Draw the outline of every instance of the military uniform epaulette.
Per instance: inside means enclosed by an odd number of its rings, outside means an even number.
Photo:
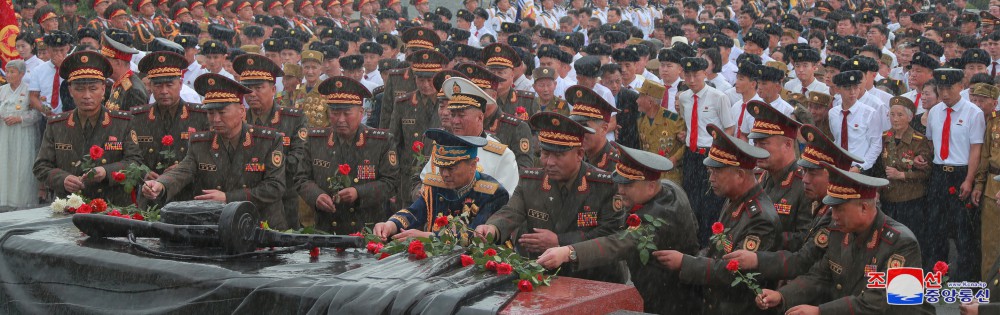
[[[429,186],[442,188],[446,188],[445,182],[441,176],[442,175],[429,173],[424,175],[423,184]]]
[[[503,155],[507,147],[507,145],[505,145],[499,142],[492,140],[488,140],[488,141],[487,145],[483,147],[484,150],[488,152],[494,153],[498,155]]]
[[[526,98],[530,100],[535,98],[536,94],[533,92],[519,90],[515,90],[515,94],[520,98]]]
[[[275,139],[276,137],[283,136],[281,132],[280,132],[275,129],[265,127],[255,126],[251,129],[251,133],[254,137],[266,139]]]
[[[52,124],[63,121],[67,120],[71,115],[73,111],[68,111],[70,112],[64,112],[57,115],[51,118],[48,122],[48,124]]]
[[[918,132],[914,131],[912,135],[912,139],[915,140],[924,140],[925,138],[926,137],[922,134]]]
[[[373,96],[381,93],[384,92],[385,88],[385,86],[383,85],[381,85],[377,87],[372,91]]]
[[[200,131],[202,132],[198,132],[191,134],[190,139],[191,142],[201,142],[210,141],[212,138],[212,133],[209,131]]]
[[[748,214],[750,217],[754,217],[760,213],[761,212],[760,207],[758,196],[756,196],[749,200],[747,202],[747,206]]]
[[[365,129],[365,133],[369,138],[374,139],[379,139],[381,140],[388,139],[390,132],[386,129],[373,128]]]
[[[523,121],[521,120],[515,116],[506,113],[502,113],[504,114],[500,117],[500,121],[505,123],[508,124],[516,126],[520,124]]]
[[[473,187],[474,191],[489,195],[493,195],[500,186],[500,183],[494,180],[482,179],[476,181]]]
[[[131,120],[133,116],[130,112],[115,110],[108,110],[108,114],[112,117],[118,119],[127,120]]]
[[[304,115],[304,114],[303,110],[291,107],[280,107],[282,114],[295,117],[300,117]]]
[[[148,112],[152,109],[154,105],[152,104],[149,104],[140,106],[136,107],[133,107],[130,111],[132,115],[141,114],[147,113]]]
[[[885,222],[883,226],[881,236],[884,241],[890,245],[895,244],[897,240],[901,237],[901,233],[895,228],[890,225],[889,222]]]
[[[403,75],[409,70],[405,68],[398,68],[396,69],[391,69],[388,71],[388,75],[390,76],[399,75]]]
[[[412,91],[414,92],[409,92],[396,97],[395,96],[394,102],[409,101],[413,96],[412,94],[416,93],[416,91]]]
[[[308,136],[311,137],[318,137],[325,138],[329,136],[330,129],[328,128],[310,128],[308,131]]]
[[[205,109],[204,105],[200,104],[188,103],[186,103],[186,105],[190,111],[202,113],[207,113],[207,109]]]
[[[663,113],[663,117],[673,121],[676,121],[680,119],[680,116],[676,113],[672,111],[668,110],[664,110]]]
[[[521,170],[520,171],[520,178],[525,179],[542,179],[545,175],[541,168],[525,168]]]
[[[602,171],[598,169],[594,168],[595,169],[588,170],[586,174],[586,178],[591,181],[612,184],[614,183],[612,179],[612,173]]]

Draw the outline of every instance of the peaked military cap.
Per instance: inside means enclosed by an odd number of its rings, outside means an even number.
[[[463,74],[455,70],[444,70],[434,75],[432,82],[434,89],[438,91],[437,96],[440,99],[446,99],[447,97],[443,90],[443,85],[444,81],[452,77],[465,77]],[[386,60],[396,60],[394,59],[383,59]]]
[[[545,79],[550,79],[554,80],[558,77],[554,68],[548,67],[537,67],[532,72],[532,76],[533,80],[537,82],[538,80]]]
[[[862,159],[843,149],[835,143],[818,128],[812,125],[802,125],[799,132],[805,141],[805,147],[797,163],[801,167],[813,169],[818,169],[822,168],[821,163],[829,163],[843,170],[849,170],[853,163],[863,163]]]
[[[709,167],[721,168],[731,166],[749,170],[755,168],[758,159],[764,159],[769,157],[769,153],[763,149],[755,147],[744,141],[726,134],[724,130],[713,124],[708,124],[707,129],[713,138],[713,142],[707,157],[703,160],[703,164]]]
[[[578,76],[581,76],[595,78],[600,77],[603,73],[601,69],[601,62],[599,57],[595,56],[588,56],[581,57],[581,58],[574,62],[574,68]]]
[[[521,62],[520,58],[513,49],[513,48],[505,44],[499,43],[494,43],[483,48],[482,54],[482,58],[486,66],[492,68],[512,68],[520,66]]]
[[[415,75],[419,77],[429,78],[433,77],[436,73],[444,69],[444,67],[450,60],[442,53],[429,49],[417,51],[407,57],[406,60],[410,63]]]
[[[107,77],[111,76],[113,71],[110,63],[102,54],[95,51],[79,51],[66,57],[60,66],[58,72],[60,77],[68,82],[103,82]]]
[[[644,95],[652,97],[656,99],[662,99],[666,91],[666,89],[663,85],[651,80],[644,80],[641,86],[636,90],[640,95]]]
[[[441,89],[444,93],[446,98],[449,100],[448,105],[448,110],[463,110],[469,108],[475,108],[485,112],[487,104],[496,103],[495,99],[487,95],[478,85],[463,77],[459,76],[453,76],[443,81]]]
[[[758,100],[752,100],[747,103],[747,110],[755,119],[754,123],[748,136],[751,139],[760,139],[767,138],[771,136],[784,136],[792,139],[796,139],[798,134],[798,129],[801,125],[800,123],[782,113],[768,104]]]
[[[233,68],[240,79],[241,84],[248,86],[269,82],[274,83],[277,78],[284,76],[282,69],[270,59],[262,55],[254,54],[246,54],[236,58],[233,62]]]
[[[101,52],[106,58],[115,59],[126,61],[131,61],[133,55],[140,51],[121,43],[109,37],[107,33],[102,33],[102,43]]]
[[[916,114],[916,108],[914,102],[908,98],[901,96],[896,96],[891,98],[889,103],[890,107],[893,106],[902,106],[905,108],[909,109],[912,113]]]
[[[195,81],[194,87],[197,93],[204,97],[203,102],[204,108],[208,110],[215,109],[221,109],[231,104],[242,106],[242,100],[244,95],[252,91],[243,85],[223,75],[212,73],[206,73],[198,77]]]
[[[671,170],[673,166],[672,162],[666,157],[646,151],[630,148],[616,143],[612,144],[618,148],[620,155],[620,159],[615,169],[612,180],[619,184],[627,184],[636,181],[656,181],[660,179],[662,173]]]
[[[854,199],[873,199],[877,197],[877,193],[880,187],[888,186],[889,182],[888,179],[872,177],[852,172],[838,168],[828,163],[823,162],[822,165],[829,173],[829,183],[827,192],[827,196],[823,198],[823,203],[827,205],[837,205],[842,204]]]
[[[574,120],[583,123],[589,120],[601,120],[609,123],[613,112],[619,111],[598,94],[591,89],[580,85],[573,85],[565,91],[566,100],[572,107],[569,117]]]
[[[148,54],[141,59],[138,65],[139,71],[143,73],[153,82],[167,82],[179,78],[183,76],[183,72],[189,65],[184,56],[173,52],[163,51],[157,51]]]
[[[414,27],[403,32],[402,38],[407,47],[407,48],[418,49],[432,49],[442,41],[433,30],[422,27]]]
[[[328,108],[333,110],[342,109],[347,109],[353,107],[362,107],[364,99],[373,97],[368,89],[361,83],[353,79],[343,76],[334,76],[323,81],[317,88],[319,93],[326,97],[325,102]]]
[[[466,63],[455,66],[455,69],[469,78],[469,80],[477,86],[483,89],[491,89],[495,90],[499,84],[505,80],[489,69],[474,63]]]
[[[832,107],[833,97],[828,94],[814,91],[810,91],[804,100],[805,103],[809,104],[813,104],[820,105],[826,107]]]
[[[539,112],[529,118],[529,123],[533,130],[537,130],[539,139],[542,149],[553,152],[565,152],[575,148],[581,147],[584,136],[589,133],[594,133],[593,129],[587,127],[567,117],[557,113],[551,112]]]
[[[836,86],[841,87],[845,87],[857,85],[861,83],[864,74],[860,71],[854,70],[850,70],[848,71],[843,71],[833,77],[833,82]]]
[[[438,128],[432,128],[424,132],[425,136],[434,141],[434,156],[432,160],[434,164],[439,167],[448,167],[462,161],[476,159],[479,148],[485,146],[488,142],[486,138],[475,136],[459,136]]]
[[[961,82],[964,76],[964,72],[960,69],[948,68],[938,68],[933,71],[934,84],[941,86],[950,86],[955,84]]]

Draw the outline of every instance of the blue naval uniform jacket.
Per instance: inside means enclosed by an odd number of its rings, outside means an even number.
[[[474,229],[479,225],[485,223],[490,216],[506,204],[509,199],[509,193],[500,183],[491,176],[477,172],[475,177],[473,186],[465,194],[461,195],[454,189],[443,188],[444,183],[439,174],[426,174],[424,181],[424,186],[421,190],[421,197],[407,208],[400,210],[388,220],[395,224],[399,230],[414,229],[437,232],[433,225],[434,219],[440,215],[457,217],[468,210],[470,220],[468,228]]]

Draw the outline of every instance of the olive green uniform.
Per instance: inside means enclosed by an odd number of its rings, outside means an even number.
[[[510,147],[515,155],[519,170],[533,166],[534,148],[531,140],[533,137],[530,126],[526,122],[499,110],[488,116],[484,119],[484,126],[487,132],[501,143]]]
[[[558,236],[558,242],[560,246],[572,245],[583,241],[613,234],[618,231],[624,222],[625,211],[613,209],[613,199],[616,189],[609,174],[581,161],[580,170],[575,178],[567,182],[558,182],[550,180],[541,169],[522,169],[519,183],[508,203],[490,218],[486,224],[496,226],[499,234],[498,241],[503,242],[509,240],[516,244],[521,234],[536,228],[550,230]],[[622,283],[624,279],[618,264],[609,264],[584,270],[573,270],[559,273],[563,275],[601,281]],[[533,253],[530,259],[541,253]]]
[[[189,183],[196,192],[204,190],[218,190],[225,193],[226,202],[249,201],[255,205],[257,210],[272,228],[279,230],[288,229],[281,200],[285,190],[285,161],[280,133],[273,129],[243,124],[238,140],[228,144],[215,132],[200,132],[192,134],[187,155],[175,168],[164,173],[156,180],[163,184],[168,197],[175,195]]]
[[[124,170],[131,163],[142,164],[138,151],[129,139],[128,125],[132,117],[129,113],[101,108],[89,126],[82,121],[77,110],[62,113],[51,118],[44,133],[33,169],[35,177],[55,192],[57,197],[64,197],[70,193],[65,190],[64,179],[69,176],[81,176],[85,171],[79,163],[88,154],[91,147],[95,145],[104,149],[104,155],[95,164],[104,168],[106,172],[105,178],[96,184],[84,178],[85,188],[79,193],[85,198],[104,198],[108,203],[123,206],[132,203],[123,186],[113,181],[111,173]],[[5,183],[11,185],[18,183]]]
[[[399,154],[399,164],[400,164],[397,208],[406,206],[414,202],[413,190],[415,185],[419,183],[418,175],[426,160],[418,166],[416,153],[412,149],[414,142],[419,141],[425,144],[420,153],[429,160],[432,149],[432,143],[424,136],[424,132],[430,128],[439,127],[440,121],[438,117],[436,95],[425,96],[416,91],[413,91],[395,99],[394,104],[395,109],[389,122],[388,132],[394,136],[394,148]]]
[[[149,101],[149,95],[144,84],[140,78],[131,72],[128,72],[125,77],[115,82],[111,90],[110,95],[105,103],[105,107],[111,110],[129,111],[134,107],[147,105]]]
[[[685,146],[683,140],[678,138],[679,134],[686,131],[686,126],[682,116],[666,109],[660,108],[654,117],[649,117],[641,113],[637,121],[639,137],[642,149],[646,151],[663,155],[672,161],[674,166],[670,171],[663,173],[661,178],[670,180],[681,186],[682,178],[682,170],[683,166],[681,164]]]
[[[390,69],[383,86],[385,87],[382,93],[381,102],[382,105],[380,110],[378,128],[390,128],[390,124],[395,107],[397,99],[411,91],[416,91],[416,86],[415,77],[411,68],[405,68],[401,69]],[[402,135],[393,133],[398,137]]]
[[[932,147],[930,141],[912,128],[908,126],[906,130],[898,141],[891,132],[885,132],[882,137],[883,145],[882,157],[886,167],[892,167],[904,173],[905,179],[901,180],[890,179],[889,185],[881,191],[881,196],[884,201],[896,203],[908,201],[923,197],[926,193],[930,169],[922,170],[914,166],[914,159],[919,156],[928,161],[933,160]]]
[[[986,133],[981,152],[979,167],[977,173],[974,190],[983,192],[983,197],[980,202],[981,210],[981,234],[982,266],[992,266],[997,262],[993,260],[1000,255],[1000,231],[996,228],[1000,223],[1000,209],[997,205],[996,195],[1000,189],[1000,182],[991,179],[1000,174],[1000,112],[995,111],[986,115],[987,119]]]
[[[593,156],[586,156],[584,161],[606,172],[613,172],[620,159],[619,151],[611,145],[611,142],[606,142],[599,152]]]
[[[793,251],[801,248],[810,224],[813,220],[813,214],[810,210],[812,201],[805,197],[802,180],[801,169],[794,160],[778,174],[764,173],[759,180],[760,186],[774,203],[774,207],[781,222],[782,232],[779,238],[780,249]]]
[[[571,110],[570,106],[566,101],[561,99],[555,96],[552,100],[543,104],[540,98],[535,98],[535,107],[537,107],[538,111],[545,111],[558,113],[565,116],[569,116]],[[533,115],[535,113],[531,113],[527,116]]]
[[[317,229],[343,235],[358,232],[365,226],[384,221],[387,212],[388,200],[395,195],[399,172],[398,158],[393,135],[383,129],[377,129],[360,125],[355,135],[349,139],[340,139],[328,128],[310,129],[305,152],[296,180],[299,185],[298,193],[308,205],[316,209],[316,199],[323,194],[336,196],[337,192],[330,189],[330,180],[339,175],[338,166],[345,163],[350,167],[349,177],[359,197],[353,202],[336,203],[336,213],[317,210]]]
[[[988,289],[992,292],[1000,291],[1000,259],[994,257],[995,262],[990,269],[983,269],[986,271],[986,275],[983,280],[987,285],[986,289]],[[978,308],[979,314],[988,315],[995,315],[1000,314],[1000,303],[991,303],[985,304],[980,304]]]
[[[298,85],[298,88],[291,92],[286,103],[289,105],[282,105],[285,107],[291,107],[301,110],[306,118],[306,126],[312,128],[321,128],[329,126],[329,119],[326,106],[324,102],[326,97],[317,91],[318,84],[307,91],[305,83]]]
[[[278,138],[281,142],[287,166],[285,173],[285,190],[282,198],[283,208],[285,212],[285,221],[290,228],[298,228],[300,224],[298,216],[298,188],[294,180],[295,173],[299,170],[299,164],[305,151],[305,142],[308,133],[305,127],[306,120],[302,110],[286,107],[281,107],[276,104],[266,116],[255,116],[251,110],[247,110],[246,121],[252,125],[265,127],[273,129],[282,134]]]
[[[518,113],[517,108],[522,107],[525,111],[526,117],[522,118],[518,117],[520,119],[525,120],[532,115],[540,111],[540,105],[534,101],[535,97],[535,93],[518,90],[511,88],[508,92],[502,95],[498,94],[496,99],[498,107],[505,113]]]
[[[761,273],[761,278],[769,280],[789,280],[806,273],[824,255],[829,242],[829,231],[828,227],[832,220],[829,207],[821,202],[813,202],[810,210],[814,217],[807,232],[798,242],[802,246],[796,249],[773,251],[757,251],[758,264],[757,271]]]
[[[149,105],[132,108],[133,117],[129,129],[129,141],[136,145],[145,165],[158,174],[163,173],[165,169],[178,163],[186,156],[187,144],[191,135],[199,131],[206,131],[210,129],[206,112],[200,106],[181,101],[171,114],[160,106]],[[191,200],[196,194],[188,186],[172,198],[175,200]],[[167,134],[174,139],[174,144],[167,146],[163,145],[162,140]],[[160,153],[164,151],[172,151],[175,157],[169,160]]]

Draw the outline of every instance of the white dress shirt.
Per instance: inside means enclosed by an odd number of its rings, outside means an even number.
[[[712,83],[713,87],[720,91],[727,91],[733,88],[733,86],[729,83],[727,81],[722,75],[718,75],[714,78],[706,81]],[[732,100],[732,98],[729,99]]]
[[[365,73],[364,79],[369,81],[375,84],[376,87],[384,85],[384,83],[379,71],[377,67],[376,66],[376,70],[370,72],[366,74]]]
[[[662,85],[663,83],[661,79],[647,69],[644,69],[644,71],[642,75],[646,80],[650,80],[657,83]]]
[[[889,119],[889,103],[887,100],[884,102],[877,96],[873,93],[864,93],[857,101],[875,109],[879,116],[882,128],[883,128],[882,132],[888,131],[891,127]]]
[[[864,162],[860,164],[854,164],[864,171],[871,168],[881,152],[882,144],[881,138],[883,129],[876,109],[862,103],[855,102],[851,107],[847,119],[848,151],[856,156],[863,158]],[[841,143],[841,128],[843,116],[841,103],[837,103],[828,111],[828,118],[831,131],[834,138],[833,140],[838,146],[843,147]]]
[[[682,107],[687,131],[689,136],[691,134],[692,110],[693,109],[694,95],[698,95],[698,124],[697,147],[710,147],[713,139],[706,129],[709,124],[713,124],[723,129],[736,125],[731,110],[731,103],[726,95],[720,91],[707,85],[696,94],[690,89],[680,93],[677,99],[678,106]],[[684,144],[688,145],[686,138]]]
[[[744,102],[742,96],[732,103],[731,110],[733,116],[736,121],[736,125],[740,127],[734,129],[732,136],[737,137],[742,132],[744,121],[748,118],[753,119],[752,115],[749,114],[745,107],[746,102]],[[763,102],[763,100],[757,94],[753,94],[755,95],[749,100],[757,100]]]
[[[186,85],[182,84],[182,87],[180,93],[180,98],[185,102],[196,104],[202,104],[203,97],[199,94],[192,88]],[[149,100],[149,104],[155,103],[154,95],[150,92]]]
[[[684,82],[679,77],[676,81],[669,85],[664,84],[669,94],[668,93],[667,105],[667,109],[676,113],[677,112],[676,107],[676,100],[678,95],[678,91],[679,83]]]
[[[641,75],[637,75],[629,82],[628,86],[632,88],[634,90],[638,90],[642,85],[645,80],[645,77]]]
[[[509,148],[505,148],[504,153],[501,155],[487,151],[483,147],[479,147],[477,155],[479,160],[477,166],[482,168],[480,172],[494,177],[503,187],[509,191],[513,191],[517,186],[519,182],[519,173],[514,153]],[[421,171],[419,176],[422,180],[428,172],[432,172],[432,161],[428,160],[428,162]],[[488,141],[500,142],[487,133],[486,137]],[[433,167],[433,174],[439,174],[439,168]]]
[[[52,108],[51,105],[52,94],[56,71],[55,65],[50,61],[39,64],[32,71],[31,79],[27,80],[29,84],[28,88],[29,92],[38,92],[41,101],[41,105],[48,108]],[[52,109],[52,114],[57,114],[61,113],[64,104],[60,101],[57,105],[57,107]],[[58,78],[60,85],[64,79]]]
[[[966,99],[962,99],[952,107],[949,142],[949,154],[947,159],[942,159],[941,155],[943,128],[947,114],[946,110],[948,107],[942,102],[937,104],[928,111],[928,122],[926,131],[934,146],[934,164],[953,166],[968,166],[971,144],[983,144],[985,132],[985,119],[982,110]]]
[[[815,92],[819,92],[827,94],[830,94],[828,86],[818,80],[814,79],[813,82],[806,86],[807,91]],[[793,93],[802,93],[802,83],[800,79],[795,79],[787,82],[783,87]]]
[[[785,115],[791,117],[795,108],[785,101],[780,97],[777,97],[774,101],[770,102],[769,105]],[[744,117],[742,123],[739,127],[739,131],[744,134],[749,134],[756,119],[744,109]],[[732,104],[735,107],[742,108],[742,102]],[[755,95],[755,99],[761,100],[763,102],[768,103],[757,95]],[[738,115],[734,117],[739,117]]]
[[[725,64],[722,68],[720,73],[730,85],[734,85],[737,78],[738,68],[734,61],[730,61]]]

